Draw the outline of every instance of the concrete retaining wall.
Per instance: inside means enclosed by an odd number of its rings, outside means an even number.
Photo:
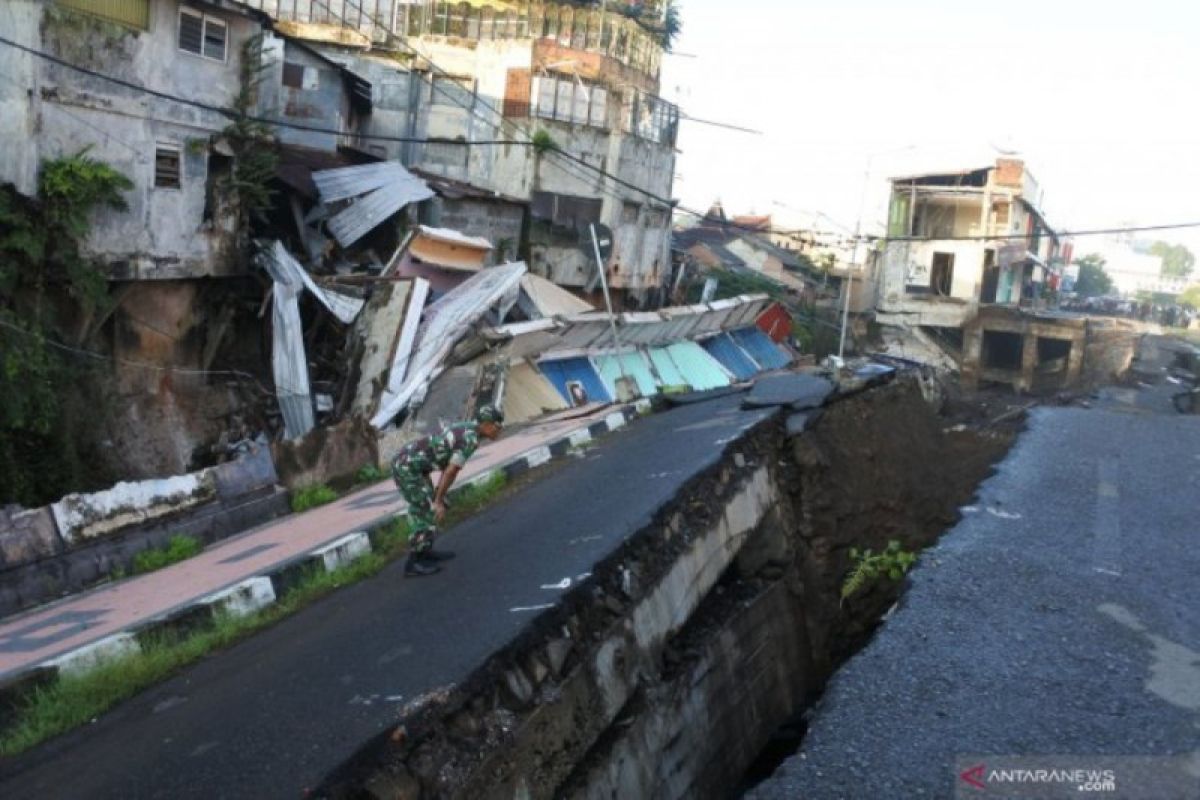
[[[257,445],[252,452],[237,460],[195,473],[159,480],[119,484],[102,492],[69,495],[48,507],[30,510],[0,509],[0,617],[78,591],[110,577],[115,570],[131,571],[134,557],[144,550],[163,547],[173,535],[187,535],[209,544],[289,511],[287,492],[279,487],[269,448]]]

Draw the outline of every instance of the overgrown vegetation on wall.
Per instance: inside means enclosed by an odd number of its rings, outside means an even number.
[[[132,181],[108,165],[88,156],[86,149],[75,155],[41,163],[37,200],[26,199],[8,186],[0,188],[0,502],[36,506],[58,499],[63,493],[98,484],[97,460],[88,458],[80,431],[96,411],[79,390],[90,364],[71,354],[70,343],[83,339],[89,322],[110,303],[106,279],[94,261],[80,250],[94,211],[101,208],[124,210],[127,206],[121,193],[132,188]]]
[[[222,133],[234,153],[233,171],[224,189],[232,195],[238,209],[238,231],[246,236],[250,220],[260,220],[271,206],[273,193],[267,184],[275,174],[278,159],[275,148],[275,140],[270,126],[253,118],[251,114],[257,103],[258,88],[268,65],[264,62],[262,50],[262,34],[251,37],[243,45],[239,73],[239,90],[232,103],[234,120]]]

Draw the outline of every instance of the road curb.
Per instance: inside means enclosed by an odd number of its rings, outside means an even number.
[[[63,674],[79,675],[113,659],[141,652],[145,643],[165,635],[179,635],[210,622],[219,611],[242,617],[273,605],[293,586],[314,570],[331,572],[372,551],[375,530],[394,517],[389,513],[369,523],[368,530],[351,532],[277,565],[263,573],[249,577],[163,614],[0,678],[0,730],[6,728],[18,710],[24,696],[34,688],[47,685]],[[623,427],[635,418],[651,411],[651,401],[643,399],[614,410],[601,420],[580,426],[551,441],[530,449],[464,483],[464,487],[493,480],[500,475],[510,479],[563,456],[599,436]]]

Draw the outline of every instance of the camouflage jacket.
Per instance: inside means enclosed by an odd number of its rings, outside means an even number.
[[[393,462],[393,472],[400,468],[423,474],[428,474],[436,470],[440,471],[451,465],[462,467],[475,451],[479,443],[478,427],[476,422],[460,422],[445,426],[436,433],[411,442],[404,446]]]

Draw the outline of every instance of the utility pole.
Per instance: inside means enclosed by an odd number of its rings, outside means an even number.
[[[589,228],[593,246],[593,250],[598,270],[601,285],[611,328],[617,363],[623,381],[629,382],[628,376],[624,368],[620,341],[615,320],[602,257],[600,251],[598,240],[594,223],[590,223]]]
[[[838,354],[839,362],[844,356],[844,348],[848,324],[849,305],[853,279],[850,270],[857,263],[859,244],[861,237],[862,222],[873,160],[876,156],[915,149],[915,145],[910,144],[900,148],[874,153],[868,155],[860,197],[859,211],[854,230],[854,241],[851,259],[843,284],[845,294]]]

